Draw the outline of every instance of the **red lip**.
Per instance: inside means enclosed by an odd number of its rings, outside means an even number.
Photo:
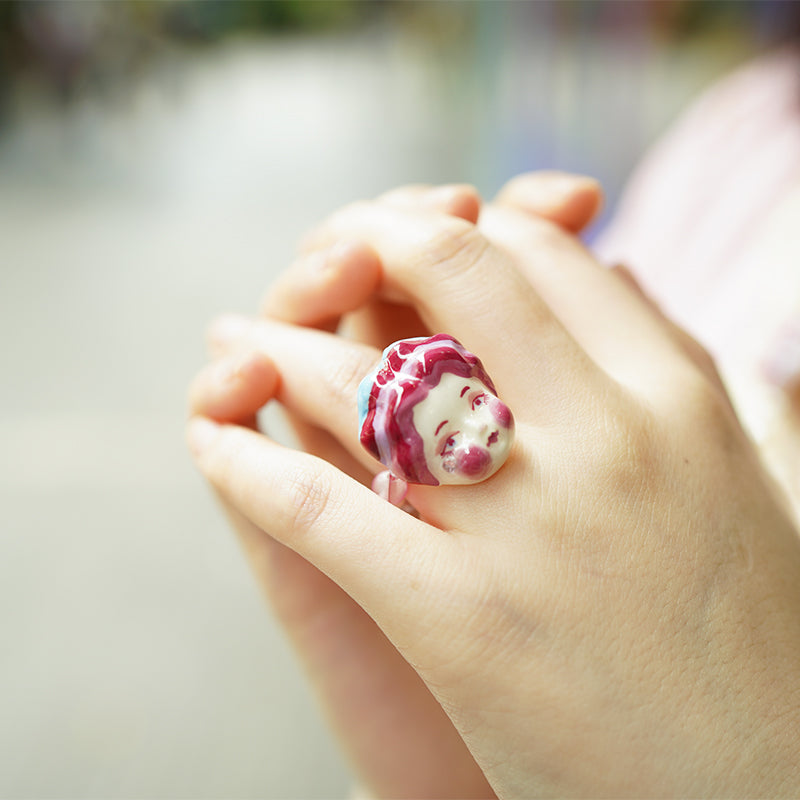
[[[487,442],[487,446],[490,446],[498,441],[499,437],[499,433],[498,431],[494,431],[488,438]]]

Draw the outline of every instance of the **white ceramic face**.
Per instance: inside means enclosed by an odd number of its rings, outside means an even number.
[[[514,424],[509,409],[485,385],[475,378],[466,378],[450,373],[444,373],[439,382],[413,410],[413,423],[423,441],[426,466],[441,484],[466,484],[479,482],[493,475],[506,460],[513,442]]]

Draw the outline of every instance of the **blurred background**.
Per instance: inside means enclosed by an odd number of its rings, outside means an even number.
[[[411,181],[469,181],[489,195],[520,170],[552,167],[594,174],[608,187],[607,217],[633,164],[690,98],[715,78],[794,33],[798,8],[793,2],[422,2],[167,1],[159,2],[0,2],[0,518],[0,796],[9,798],[346,797],[349,773],[319,719],[284,640],[268,616],[232,536],[183,449],[185,385],[204,361],[203,329],[219,310],[254,311],[266,285],[291,259],[298,236],[338,205]]]

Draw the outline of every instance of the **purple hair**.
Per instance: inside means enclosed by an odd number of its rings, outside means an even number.
[[[439,382],[443,373],[451,373],[468,379],[475,378],[496,394],[494,386],[479,359],[447,334],[438,334],[431,337],[400,340],[384,350],[381,362],[375,371],[366,376],[359,387],[359,410],[360,440],[363,446],[395,475],[409,483],[438,485],[438,481],[428,469],[425,461],[423,440],[413,424],[413,410]]]

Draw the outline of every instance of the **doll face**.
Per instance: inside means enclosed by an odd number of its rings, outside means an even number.
[[[510,409],[476,378],[466,378],[450,373],[444,373],[437,385],[430,390],[427,396],[414,407],[413,416],[414,426],[422,439],[427,467],[440,484],[467,484],[479,482],[491,476],[505,461],[513,441],[514,424]]]

